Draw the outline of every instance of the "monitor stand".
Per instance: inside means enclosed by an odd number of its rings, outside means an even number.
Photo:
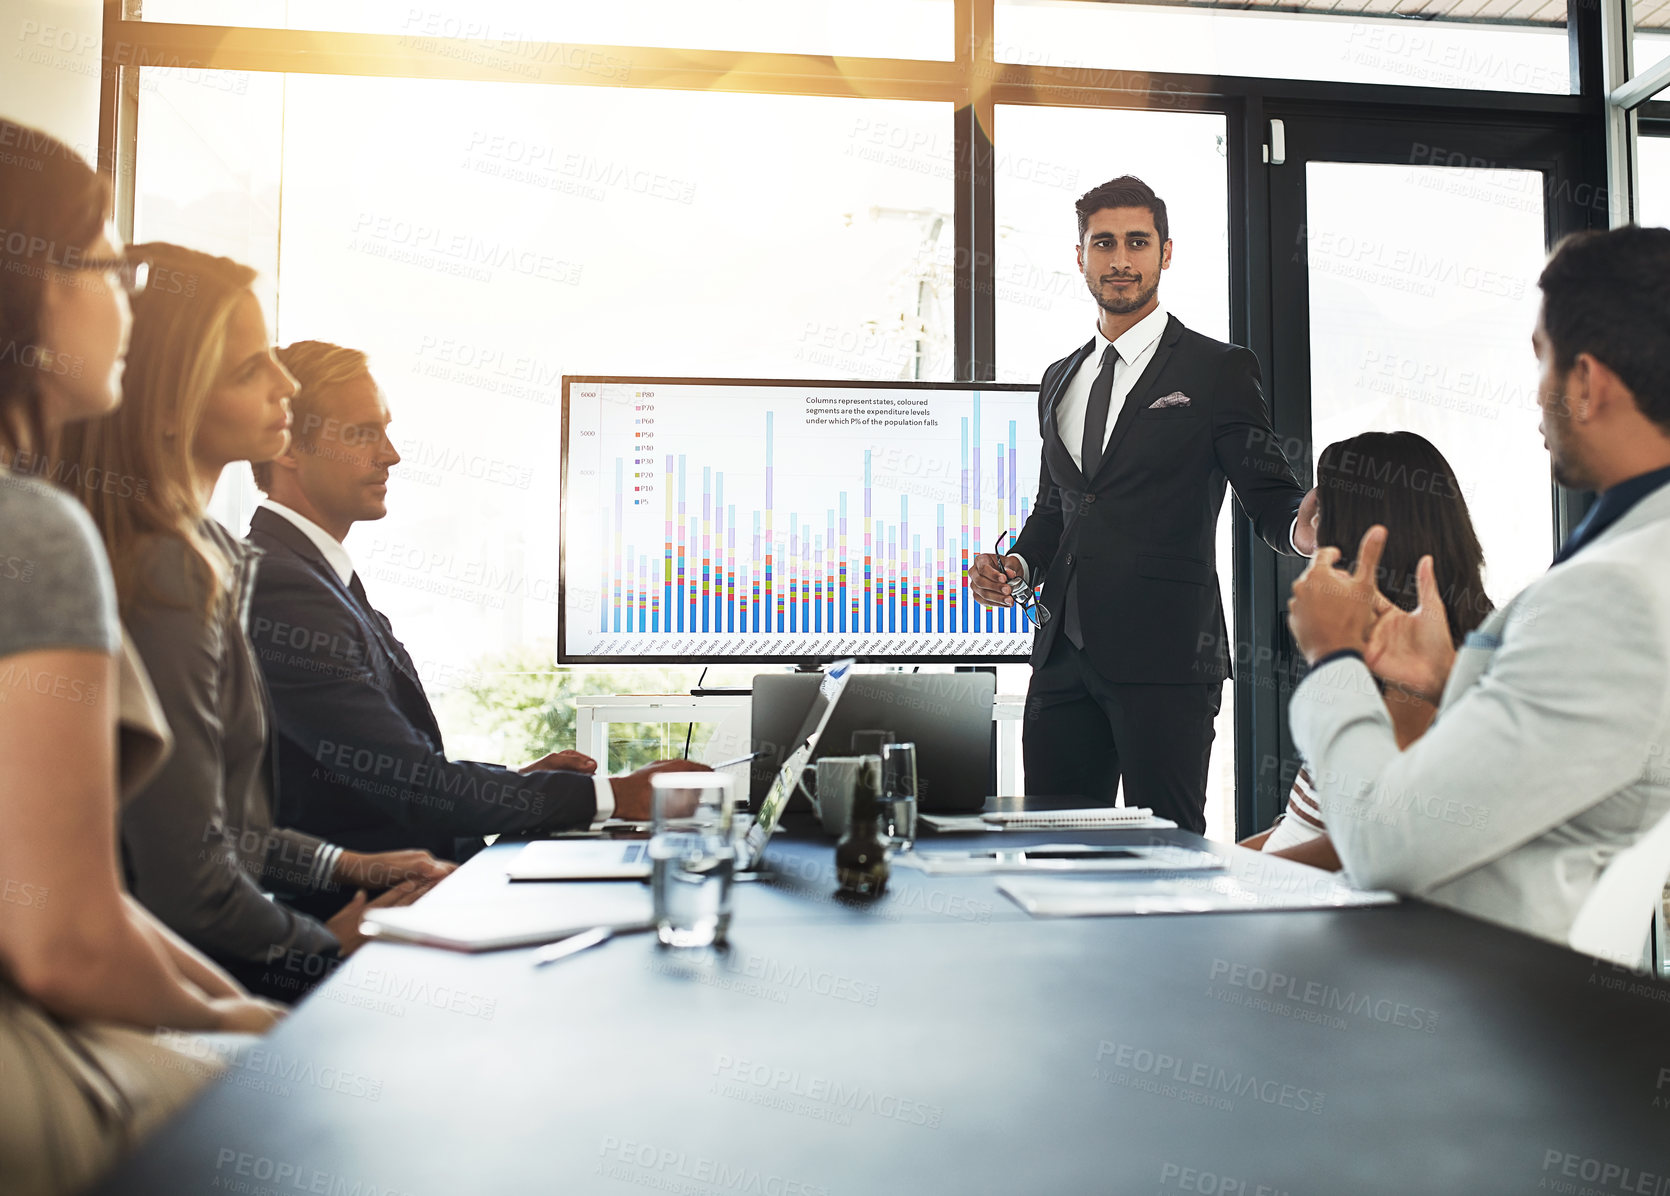
[[[752,696],[752,687],[706,687],[699,685],[688,692],[693,696],[699,697],[710,696]],[[794,673],[803,675],[812,674],[821,674],[829,661],[821,658],[803,658],[795,662]]]

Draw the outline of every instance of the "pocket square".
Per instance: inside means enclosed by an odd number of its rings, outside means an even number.
[[[1157,399],[1149,405],[1149,410],[1188,406],[1192,401],[1189,395],[1180,392],[1172,392]]]

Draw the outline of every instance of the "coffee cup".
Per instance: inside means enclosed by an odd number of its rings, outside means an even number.
[[[816,787],[818,812],[824,832],[838,836],[844,834],[849,823],[861,757],[823,757],[816,762]]]

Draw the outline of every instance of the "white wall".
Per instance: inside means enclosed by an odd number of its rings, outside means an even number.
[[[95,163],[100,85],[102,7],[98,0],[0,0],[0,115],[42,129],[74,146],[90,164]]]

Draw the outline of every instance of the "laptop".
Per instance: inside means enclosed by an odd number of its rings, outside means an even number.
[[[979,812],[992,792],[994,675],[986,672],[942,673],[866,673],[852,677],[844,689],[840,710],[833,716],[812,757],[850,755],[853,731],[881,728],[892,732],[896,741],[916,743],[920,810],[928,813]],[[818,676],[784,673],[754,677],[750,749],[764,754],[755,759],[751,776],[751,804],[757,807],[773,785],[791,745],[800,742],[794,733],[817,695]]]
[[[813,697],[754,819],[739,847],[737,871],[756,871],[769,840],[833,716],[851,674],[852,659],[833,662],[821,676],[808,676],[817,684]],[[511,881],[647,879],[651,870],[648,840],[580,842],[544,839],[525,845],[506,870]]]

